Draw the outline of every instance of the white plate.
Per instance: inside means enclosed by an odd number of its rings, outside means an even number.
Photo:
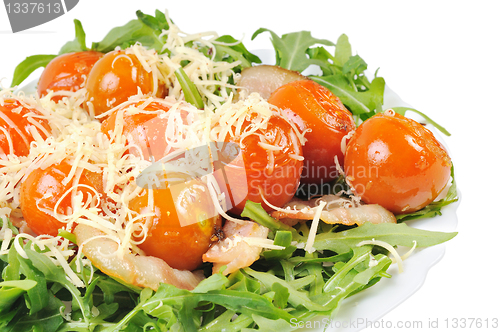
[[[404,272],[400,274],[394,263],[387,271],[393,276],[389,279],[384,278],[374,286],[350,297],[341,302],[340,307],[333,320],[326,317],[318,317],[297,331],[315,331],[356,332],[368,327],[376,328],[381,326],[376,322],[383,316],[407,299],[422,286],[430,268],[442,258],[445,252],[445,243],[428,248],[416,250],[409,258],[404,261]],[[442,215],[432,218],[421,219],[407,222],[408,226],[433,231],[452,232],[456,229],[458,221],[456,211],[460,202],[456,202],[441,209]],[[384,96],[384,109],[399,106],[411,107],[386,85]],[[274,64],[274,50],[256,50],[252,52],[259,56],[265,64]],[[444,139],[431,125],[427,126],[442,143],[446,146]],[[414,116],[415,120],[420,118],[414,113],[407,113],[408,118]],[[306,74],[314,73],[314,69]],[[428,114],[432,119],[432,114]]]

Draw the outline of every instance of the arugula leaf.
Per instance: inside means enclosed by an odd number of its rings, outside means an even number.
[[[225,331],[230,332],[245,331],[244,327],[245,328],[252,324],[254,321],[254,319],[248,316],[242,314],[238,315],[236,319],[234,319],[236,312],[231,310],[227,310],[221,314],[213,319],[209,321],[205,325],[198,329],[199,332],[214,332]],[[258,316],[251,316],[254,317],[260,317]],[[280,329],[275,331],[281,331]]]
[[[347,35],[343,34],[338,38],[335,50],[335,59],[338,65],[342,67],[349,59],[352,55],[352,50],[351,45],[348,39]]]
[[[36,55],[28,57],[16,66],[12,80],[11,87],[17,86],[23,82],[32,72],[41,67],[46,67],[50,61],[59,55],[72,52],[86,51],[87,49],[85,40],[86,36],[81,23],[78,19],[74,19],[75,31],[75,39],[64,44],[57,55]]]
[[[237,67],[237,72],[245,68],[252,66],[252,63],[261,63],[261,60],[255,55],[249,52],[244,45],[233,37],[228,35],[224,35],[216,39],[215,45],[216,53],[214,59],[216,61],[225,61],[231,63],[237,61],[241,61],[241,65]],[[224,45],[219,43],[224,43],[230,45]]]
[[[44,274],[45,278],[50,281],[59,283],[67,289],[71,293],[73,300],[78,306],[78,308],[82,311],[85,322],[88,323],[88,318],[91,309],[85,302],[81,296],[80,292],[77,287],[66,278],[66,274],[64,269],[58,268],[47,256],[43,255],[25,247],[25,251],[29,259],[35,268]]]
[[[146,14],[139,10],[135,12],[137,16],[140,21],[148,26],[154,30],[155,30],[161,33],[163,30],[167,30],[169,29],[169,25],[164,14],[160,10],[156,10],[155,14],[156,16],[154,17],[150,15]]]
[[[189,78],[183,69],[180,66],[175,72],[175,76],[176,76],[182,88],[186,102],[190,103],[199,109],[203,109],[204,105],[203,100],[198,90],[193,82]]]
[[[335,233],[323,233],[317,235],[313,246],[318,250],[328,249],[340,254],[345,253],[356,247],[362,241],[375,239],[386,242],[393,246],[399,246],[397,245],[412,247],[413,241],[417,241],[417,248],[431,246],[445,242],[453,238],[458,233],[454,232],[448,233],[423,230],[410,227],[403,223],[397,224],[386,223],[384,224],[376,224],[366,223],[358,227],[346,231]]]
[[[29,75],[37,69],[42,67],[46,67],[49,62],[58,55],[33,55],[35,56],[30,56],[17,65],[14,71],[13,79],[10,87],[15,87],[22,83]]]
[[[434,127],[447,136],[451,136],[451,134],[443,127],[437,123],[425,114],[413,108],[405,107],[394,107],[390,108],[392,109],[397,113],[401,115],[405,116],[406,112],[408,111],[412,111],[418,114],[424,118],[427,122],[428,123],[432,124]]]
[[[30,314],[33,314],[43,309],[48,303],[49,299],[47,293],[47,283],[46,279],[42,273],[36,269],[30,261],[21,257],[13,247],[9,251],[9,264],[8,268],[18,267],[17,275],[15,276],[15,280],[19,279],[19,274],[23,274],[27,279],[35,281],[36,285],[28,290],[27,291],[27,297],[26,301],[30,309]]]
[[[72,41],[70,41],[63,45],[59,52],[59,55],[67,53],[85,51],[89,50],[86,46],[86,35],[83,29],[82,23],[78,20],[76,19],[74,20],[75,30],[75,39]]]
[[[303,31],[285,34],[280,38],[277,34],[270,30],[265,28],[259,28],[252,36],[252,40],[260,34],[264,32],[269,32],[271,35],[271,40],[276,52],[276,65],[277,65],[283,68],[302,72],[313,64],[319,65],[321,62],[307,57],[306,54],[307,49],[316,44],[321,44],[329,46],[335,45],[331,41],[324,39],[317,39],[312,37],[311,32],[307,31]]]
[[[7,330],[16,332],[41,331],[54,332],[58,331],[60,326],[63,324],[64,320],[61,314],[65,307],[62,301],[60,300],[49,291],[48,292],[48,296],[49,300],[46,306],[35,314],[27,316],[18,314],[11,323]]]
[[[0,219],[0,228],[3,228],[4,222],[8,224],[7,225],[6,227],[11,230],[14,235],[15,235],[19,234],[19,230],[14,226],[8,218],[4,221],[1,217]],[[2,239],[0,239],[0,244],[2,241]]]
[[[294,237],[298,235],[296,229],[280,222],[269,215],[262,207],[261,203],[257,203],[247,200],[241,216],[246,217],[272,230],[276,231],[281,230],[286,231],[290,231]]]
[[[353,90],[351,85],[345,77],[337,75],[332,75],[330,76],[311,76],[311,79],[324,86],[341,99],[342,103],[355,115],[368,114],[382,105],[383,101],[383,96],[385,85],[385,80],[381,77],[375,78],[371,83],[371,89],[366,91],[361,92]]]
[[[275,320],[269,319],[255,315],[253,315],[252,318],[258,326],[258,329],[242,329],[242,332],[260,331],[261,332],[273,332],[278,331],[283,332],[292,331],[296,329],[291,322],[281,319]]]
[[[160,32],[153,29],[140,20],[134,19],[122,26],[111,29],[102,41],[92,43],[92,50],[93,50],[105,53],[112,51],[118,46],[122,48],[126,48],[138,42],[140,42],[143,46],[156,49],[159,53],[162,50],[163,44],[158,36]]]
[[[10,307],[22,294],[36,286],[37,282],[36,281],[27,279],[28,280],[22,280],[6,281],[0,282],[0,313],[7,311]]]

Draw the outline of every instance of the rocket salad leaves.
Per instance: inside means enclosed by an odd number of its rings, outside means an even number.
[[[223,329],[235,331],[256,329],[263,330],[275,325],[292,331],[293,325],[289,322],[306,321],[317,315],[331,316],[342,300],[373,285],[383,277],[390,277],[386,271],[392,262],[384,253],[373,254],[372,246],[357,246],[361,241],[379,239],[394,245],[409,245],[415,238],[420,246],[431,246],[451,239],[456,234],[417,230],[402,224],[386,224],[378,225],[367,224],[340,233],[330,232],[318,235],[316,246],[321,250],[310,254],[292,244],[290,231],[281,231],[281,237],[276,233],[275,244],[286,245],[285,251],[272,250],[250,268],[245,268],[226,277],[216,273],[203,281],[192,291],[182,290],[170,285],[162,284],[156,293],[148,288],[138,292],[99,272],[94,274],[87,287],[78,289],[67,280],[63,268],[56,265],[35,246],[32,250],[30,241],[22,247],[29,258],[23,258],[12,245],[8,254],[0,257],[5,266],[0,284],[0,331],[31,331],[42,322],[44,331],[139,331],[151,329],[157,331],[219,331]],[[246,207],[256,216],[265,214],[259,204],[248,202]],[[307,236],[308,227],[302,227],[295,238],[302,243]],[[86,268],[80,273],[90,279],[90,271]],[[269,255],[273,252],[280,254],[288,252],[288,257]],[[255,217],[255,221],[267,224],[259,217]]]
[[[270,228],[270,238],[284,250],[265,250],[258,261],[251,266],[226,276],[215,274],[202,281],[193,291],[181,290],[163,283],[156,292],[125,285],[98,271],[92,273],[88,266],[78,270],[74,260],[70,266],[86,282],[86,287],[78,288],[69,281],[63,268],[44,255],[44,249],[30,243],[4,244],[0,241],[0,248],[9,248],[8,253],[0,256],[0,331],[222,331],[285,331],[295,329],[293,322],[304,322],[318,315],[332,317],[342,300],[376,284],[382,278],[390,278],[387,270],[392,263],[385,250],[368,245],[358,246],[361,241],[380,240],[395,246],[411,246],[417,240],[417,247],[432,246],[449,240],[457,234],[419,230],[407,226],[403,222],[417,218],[426,218],[439,214],[442,207],[458,200],[454,181],[447,196],[420,211],[407,215],[398,216],[400,224],[363,225],[355,228],[341,230],[332,225],[320,224],[314,245],[317,251],[308,254],[303,249],[309,235],[308,223],[292,227],[282,224],[267,214],[258,203],[247,202],[242,215]],[[270,30],[262,28],[253,33],[252,39],[266,32],[270,33],[276,56],[276,64],[285,68],[302,72],[312,65],[317,66],[323,74],[310,77],[337,95],[360,122],[383,110],[385,82],[382,77],[368,78],[365,72],[369,65],[358,55],[353,55],[347,36],[341,35],[335,44],[328,40],[315,38],[307,31],[295,32],[279,36]],[[148,47],[164,53],[162,32],[170,27],[165,16],[160,10],[153,16],[137,11],[137,18],[120,27],[114,28],[99,42],[92,43],[91,49],[106,53],[118,46],[127,47],[138,41]],[[217,61],[240,62],[235,72],[262,61],[231,36],[223,36],[216,39],[227,44],[215,44]],[[37,68],[46,66],[56,55],[30,56],[16,67],[12,86],[20,84]],[[75,39],[62,46],[59,54],[87,50],[85,33],[79,20],[75,20]],[[200,105],[198,92],[180,68],[177,74],[191,103]],[[0,220],[0,225],[8,223],[6,228],[16,234],[17,230],[8,220]],[[424,115],[427,121],[446,133],[444,129]],[[202,52],[209,55],[213,50],[201,47]],[[325,48],[335,46],[334,55]],[[409,109],[396,108],[395,112],[405,112]],[[66,237],[71,237],[70,233],[60,233]]]

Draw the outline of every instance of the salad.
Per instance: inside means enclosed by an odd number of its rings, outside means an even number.
[[[102,40],[88,47],[81,22],[75,19],[75,39],[63,45],[58,55],[33,55],[17,65],[11,87],[0,90],[1,207],[0,254],[0,331],[147,331],[293,330],[318,315],[334,318],[342,300],[391,277],[387,270],[394,262],[402,273],[404,260],[415,250],[451,240],[457,233],[430,232],[407,226],[412,220],[440,215],[443,207],[457,200],[452,163],[444,147],[425,126],[404,116],[409,110],[418,113],[426,122],[448,135],[447,131],[418,110],[402,107],[383,109],[385,81],[381,76],[369,77],[364,59],[353,54],[347,36],[341,35],[335,42],[315,38],[305,30],[280,36],[262,27],[251,38],[270,36],[275,52],[276,66],[261,65],[261,59],[246,48],[241,40],[211,33],[186,34],[164,13],[157,11],[154,16],[137,11],[137,19],[112,29]],[[33,95],[15,89],[38,67],[45,67]]]

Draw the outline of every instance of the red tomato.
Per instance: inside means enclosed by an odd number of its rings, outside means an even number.
[[[447,184],[450,177],[451,161],[445,149],[430,131],[415,121],[393,112],[386,112],[382,114],[378,114],[362,123],[348,143],[345,158],[345,171],[353,189],[359,194],[364,202],[379,204],[396,214],[413,212],[422,208],[434,200]]]
[[[161,258],[173,268],[184,270],[195,270],[202,262],[202,257],[213,242],[218,240],[217,236],[220,231],[221,219],[215,209],[206,186],[201,180],[191,179],[181,173],[174,173],[169,175],[167,179],[177,178],[181,180],[172,180],[167,189],[153,189],[154,215],[145,241],[139,245],[146,255]],[[149,213],[148,205],[149,194],[147,190],[144,195],[135,197],[129,204],[130,209],[141,214]],[[147,223],[147,218],[143,217],[140,222]]]
[[[311,80],[301,80],[289,83],[275,90],[269,98],[268,102],[281,108],[287,115],[302,131],[309,130],[305,135],[307,141],[303,148],[304,160],[304,169],[302,175],[301,182],[307,184],[318,184],[328,182],[334,179],[338,176],[334,159],[336,155],[341,166],[343,164],[344,156],[341,150],[342,138],[351,131],[355,129],[355,124],[351,114],[344,106],[340,100],[325,87]]]
[[[280,207],[287,203],[294,196],[299,184],[303,162],[293,158],[289,155],[302,156],[302,148],[292,126],[283,118],[273,114],[268,122],[265,136],[269,143],[280,148],[273,152],[261,146],[259,136],[255,135],[246,136],[241,143],[241,150],[238,156],[234,155],[234,149],[230,146],[221,149],[222,163],[215,175],[220,187],[226,193],[226,197],[232,201],[230,212],[240,215],[247,200],[259,203],[268,211],[274,210],[264,203],[262,196],[273,205]],[[251,121],[244,121],[241,131],[245,132]],[[239,144],[239,139],[228,138],[229,142]]]
[[[124,102],[130,97],[138,94],[138,88],[144,94],[152,94],[154,88],[153,75],[145,70],[135,55],[131,54],[126,54],[125,51],[113,51],[102,57],[94,66],[89,74],[86,84],[88,94],[87,99],[93,106],[94,115],[99,115]],[[163,87],[158,86],[157,96],[163,96]],[[91,108],[86,104],[87,109]]]
[[[42,73],[39,80],[37,90],[39,96],[45,96],[50,89],[55,92],[60,91],[69,91],[74,92],[82,88],[86,79],[87,78],[92,67],[103,55],[103,53],[92,51],[85,51],[83,52],[67,53],[54,58],[46,67]],[[63,96],[55,96],[51,99],[57,102],[57,101],[61,100]]]
[[[21,210],[28,225],[36,234],[48,234],[54,236],[58,234],[58,229],[62,228],[65,224],[57,220],[53,215],[54,208],[59,200],[73,185],[72,180],[65,186],[62,182],[70,172],[71,166],[65,161],[52,165],[45,169],[36,169],[31,172],[26,179],[22,182],[20,200]],[[95,188],[101,195],[103,191],[102,184],[102,175],[84,170],[78,183]],[[67,194],[58,206],[57,213],[61,215],[67,215],[72,206],[71,199],[71,194]],[[89,195],[95,195],[95,193],[86,187],[79,187],[78,190],[84,194],[84,201]]]
[[[30,131],[30,126],[37,130],[41,137],[46,138],[46,134],[29,121],[30,119],[36,122],[46,129],[47,132],[50,133],[50,127],[45,119],[41,119],[29,115],[41,115],[38,111],[33,108],[25,108],[19,101],[12,99],[5,99],[2,105],[0,102],[0,127],[4,128],[0,132],[0,154],[10,154],[12,153],[18,156],[26,156],[29,154],[30,144],[34,139]],[[11,149],[10,143],[12,143],[12,147]]]
[[[165,155],[167,148],[167,143],[165,139],[165,133],[167,125],[167,119],[159,117],[159,114],[168,112],[169,108],[160,102],[151,102],[140,112],[130,112],[119,110],[114,112],[102,122],[101,131],[111,138],[116,126],[116,118],[120,111],[123,117],[123,134],[129,143],[137,145],[141,150],[144,158],[150,160],[152,155],[154,160],[158,160]],[[134,106],[139,107],[144,102],[139,102],[126,107]],[[140,155],[136,149],[132,149],[131,154]]]

